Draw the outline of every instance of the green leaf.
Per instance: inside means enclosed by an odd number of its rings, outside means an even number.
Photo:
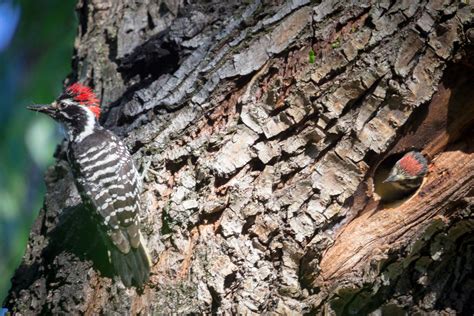
[[[315,61],[315,53],[313,49],[310,49],[309,54],[309,63],[313,64]]]

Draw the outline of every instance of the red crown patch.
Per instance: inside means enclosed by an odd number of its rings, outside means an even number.
[[[99,104],[99,100],[91,88],[86,86],[79,83],[74,83],[66,88],[66,92],[76,101],[88,107],[94,114],[98,118],[100,117],[101,111]]]
[[[423,164],[415,157],[411,154],[406,154],[399,162],[401,168],[405,170],[409,175],[414,176],[418,175],[423,169]]]

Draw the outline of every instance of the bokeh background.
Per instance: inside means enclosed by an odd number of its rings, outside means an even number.
[[[53,163],[53,153],[61,137],[58,127],[48,118],[24,109],[30,103],[49,103],[61,92],[63,79],[70,73],[74,37],[76,33],[77,19],[75,12],[76,0],[0,0],[0,307],[11,285],[10,280],[25,251],[30,228],[42,205],[45,188],[43,177],[45,169]]]

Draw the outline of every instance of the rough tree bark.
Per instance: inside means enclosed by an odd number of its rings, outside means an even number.
[[[474,98],[473,1],[434,0],[430,1],[279,1],[80,0],[77,6],[80,20],[70,80],[91,84],[100,95],[105,113],[102,123],[124,137],[145,176],[142,195],[144,228],[154,260],[151,280],[142,292],[124,288],[108,270],[102,245],[97,240],[92,223],[84,213],[63,156],[64,144],[57,149],[57,163],[46,172],[47,192],[44,205],[33,227],[25,256],[12,281],[12,288],[4,305],[20,314],[43,313],[211,313],[340,314],[473,314],[474,291],[473,143]],[[394,191],[380,183],[380,178],[401,154],[412,148],[420,149],[430,160],[429,172],[421,188],[407,199],[394,201]]]

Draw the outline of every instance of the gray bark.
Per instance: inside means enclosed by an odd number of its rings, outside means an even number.
[[[141,291],[126,289],[110,271],[93,223],[83,211],[60,145],[56,163],[46,174],[47,193],[43,207],[31,233],[26,253],[15,275],[5,305],[18,313],[153,314],[161,313],[314,314],[472,314],[474,310],[472,187],[474,183],[473,148],[473,5],[466,1],[303,1],[173,1],[81,0],[77,5],[80,21],[73,62],[74,71],[68,80],[90,83],[102,99],[103,124],[124,138],[144,174],[143,199],[143,227],[154,262],[150,283]],[[394,192],[380,183],[380,178],[398,155],[414,147],[430,158],[430,170],[421,188],[406,200],[385,202]]]

